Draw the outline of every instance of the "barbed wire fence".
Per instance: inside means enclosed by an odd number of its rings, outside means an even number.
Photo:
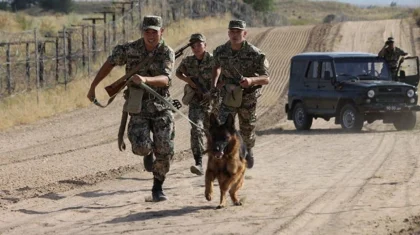
[[[105,61],[111,50],[114,46],[141,37],[141,20],[144,15],[160,15],[164,20],[165,26],[185,18],[202,18],[210,16],[219,16],[229,12],[233,15],[240,16],[252,25],[264,23],[252,9],[249,5],[244,4],[240,1],[234,0],[165,0],[158,1],[152,0],[133,0],[129,1],[113,2],[113,6],[94,13],[95,17],[84,18],[79,24],[68,26],[55,33],[41,34],[39,29],[35,29],[18,33],[0,32],[0,98],[35,89],[43,89],[61,85],[65,86],[79,75],[89,78],[93,72],[93,65],[98,61]]]

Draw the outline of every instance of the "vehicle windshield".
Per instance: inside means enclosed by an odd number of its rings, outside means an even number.
[[[361,60],[350,59],[342,60],[335,60],[335,71],[337,76],[337,80],[340,81],[355,79],[358,80],[392,80],[385,61],[378,59],[373,58],[368,60],[365,59]]]

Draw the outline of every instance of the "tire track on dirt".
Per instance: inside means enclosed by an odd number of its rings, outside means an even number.
[[[356,162],[350,158],[347,159],[352,166],[350,171],[340,172],[340,178],[336,179],[324,190],[316,190],[315,192],[311,192],[298,201],[294,201],[290,204],[287,204],[285,209],[282,210],[282,214],[292,214],[294,216],[279,225],[276,223],[266,225],[257,233],[290,234],[297,234],[307,223],[311,222],[311,225],[316,216],[317,212],[325,207],[331,207],[331,204],[339,205],[339,201],[344,201],[347,193],[341,191],[346,191],[350,190],[353,191],[359,189],[354,187],[344,190],[340,189],[337,185],[348,185],[347,183],[352,181],[352,177],[364,168],[368,167],[367,161],[371,158],[374,159],[378,158],[386,146],[385,135],[382,135],[372,152],[377,157],[371,157],[370,154],[366,154]],[[317,207],[322,207],[315,212],[308,210],[316,210]],[[299,211],[293,212],[297,206]],[[389,146],[385,149],[393,150]],[[327,199],[328,201],[327,205],[324,204]],[[299,209],[300,204],[304,204]],[[319,222],[317,224],[313,226],[319,226]],[[314,231],[309,229],[304,231]]]

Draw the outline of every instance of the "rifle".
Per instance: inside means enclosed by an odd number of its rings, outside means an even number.
[[[147,63],[145,62],[149,62],[151,58],[149,57],[143,61],[133,69],[120,78],[116,81],[108,86],[105,87],[105,89],[108,94],[111,98],[115,96],[127,85],[127,81],[138,71]],[[193,43],[188,43],[188,44],[184,46],[175,52],[175,59],[176,59],[182,55],[184,50],[188,47]]]

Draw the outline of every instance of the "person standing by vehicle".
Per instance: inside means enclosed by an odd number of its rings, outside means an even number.
[[[229,22],[228,31],[229,41],[215,49],[213,53],[215,60],[215,67],[213,68],[212,85],[214,91],[219,80],[218,76],[219,72],[221,81],[224,84],[222,88],[223,100],[219,112],[219,118],[222,123],[226,120],[229,113],[234,115],[238,114],[240,128],[240,132],[247,146],[247,152],[246,159],[248,168],[252,168],[254,163],[253,153],[252,149],[255,144],[255,124],[257,119],[256,115],[257,99],[261,94],[261,85],[265,85],[269,83],[269,75],[268,70],[269,64],[264,53],[259,49],[253,45],[247,42],[245,38],[247,34],[245,21],[240,20],[233,20]]]
[[[131,143],[133,153],[137,155],[143,156],[144,165],[146,170],[153,173],[153,180],[152,195],[153,201],[161,201],[168,200],[162,188],[166,175],[170,168],[170,162],[174,154],[174,139],[175,135],[173,114],[169,107],[155,97],[151,95],[138,86],[142,83],[146,84],[166,99],[170,100],[169,87],[171,83],[171,75],[173,68],[175,57],[173,50],[165,44],[163,37],[162,18],[158,16],[145,16],[143,19],[142,31],[143,37],[135,41],[116,46],[107,60],[102,66],[98,72],[92,84],[87,96],[91,101],[95,101],[95,88],[112,70],[116,65],[120,66],[124,65],[127,73],[141,63],[145,63],[144,67],[131,77],[131,81],[128,85],[128,93],[126,101],[124,105],[124,110],[130,114],[130,119],[128,127],[128,137]],[[153,133],[153,139],[150,138]]]
[[[203,130],[208,130],[209,126],[209,120],[211,109],[211,103],[209,99],[209,93],[211,86],[211,82],[212,70],[214,63],[213,57],[210,53],[206,51],[206,40],[204,35],[198,33],[196,34],[192,34],[189,41],[191,44],[191,48],[194,55],[184,58],[176,71],[177,77],[187,83],[185,89],[192,93],[188,101],[184,101],[189,105],[189,119],[197,125],[191,124],[190,139],[191,149],[194,157],[195,163],[190,169],[192,173],[199,175],[203,175],[202,159],[205,151],[205,147],[204,142],[205,134]]]
[[[389,37],[385,43],[384,47],[381,50],[378,54],[378,56],[384,58],[386,61],[390,70],[391,70],[392,76],[394,80],[396,79],[398,70],[398,62],[401,56],[405,56],[409,53],[404,52],[401,48],[395,47],[394,43],[394,39],[393,37]],[[404,60],[404,57],[402,57],[401,60]]]

